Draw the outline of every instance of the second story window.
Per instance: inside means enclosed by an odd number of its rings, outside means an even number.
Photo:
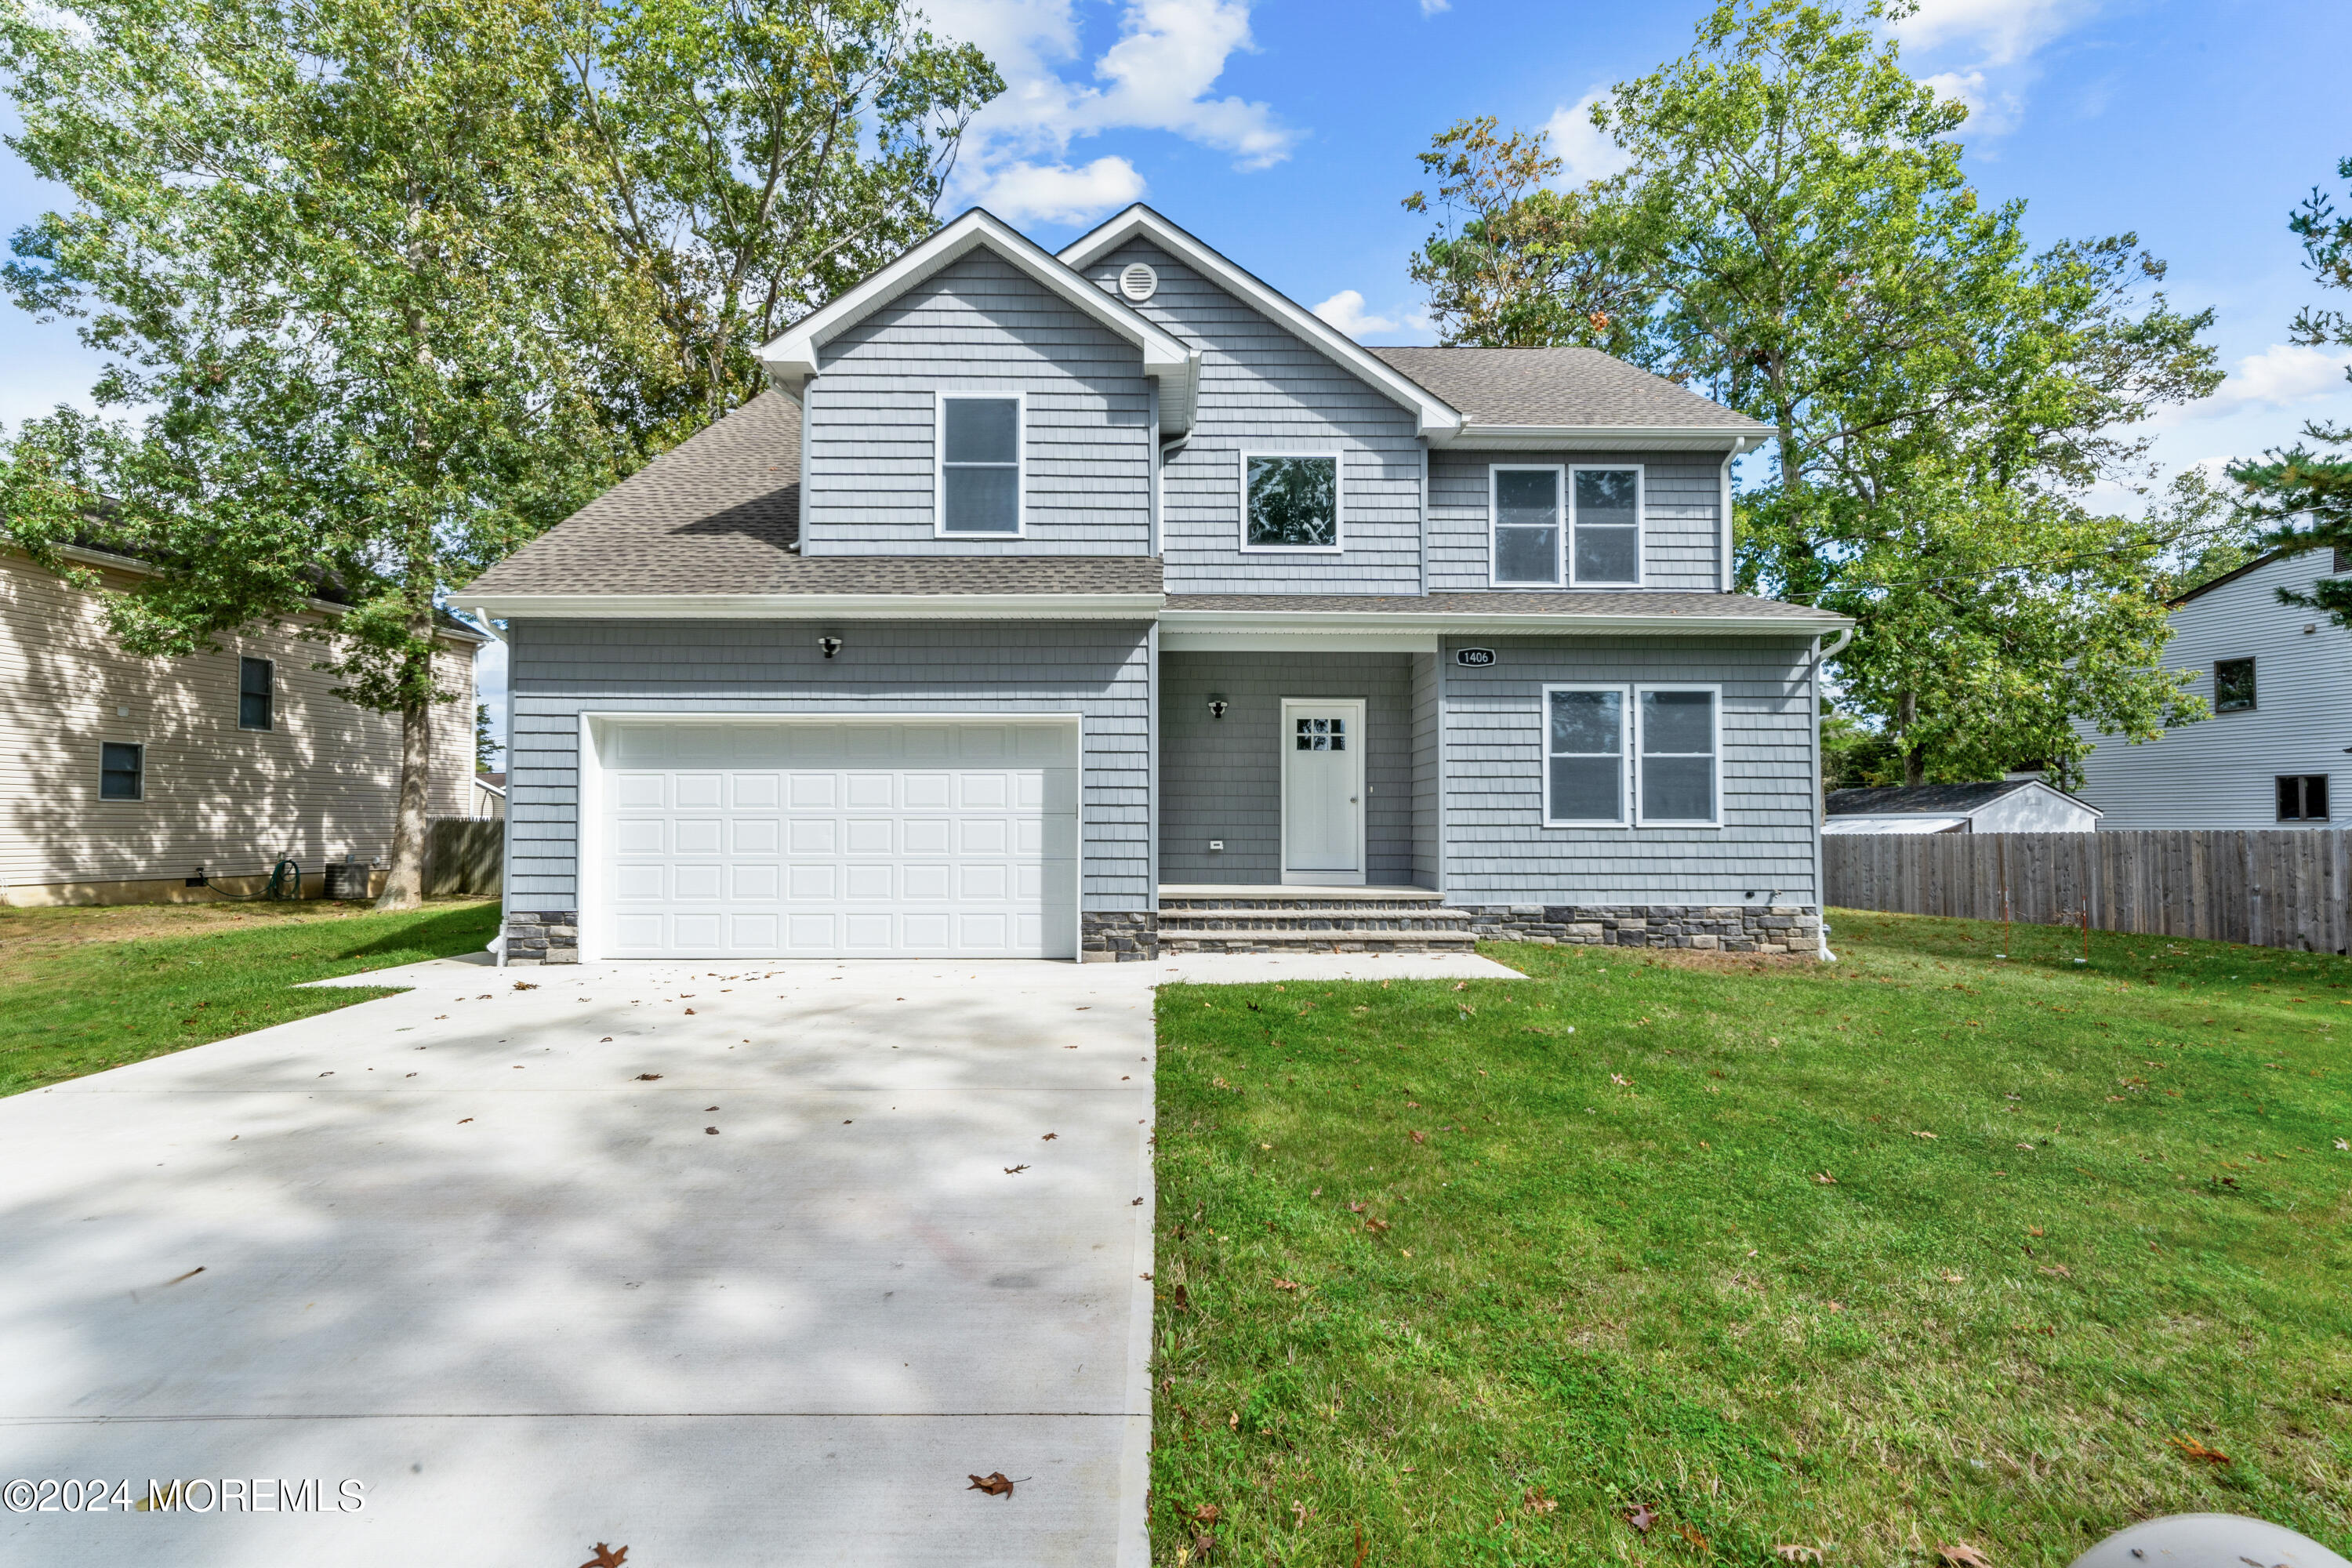
[[[937,532],[943,536],[1017,536],[1022,532],[1023,403],[1018,395],[942,395],[940,401]]]
[[[1337,551],[1339,547],[1339,458],[1337,455],[1242,455],[1244,503],[1243,547],[1247,550],[1297,550]]]
[[[244,657],[240,661],[238,722],[240,730],[268,731],[274,727],[274,665],[272,660]]]
[[[1558,466],[1510,467],[1496,465],[1490,469],[1493,529],[1493,581],[1498,584],[1559,585],[1562,580],[1563,469]]]
[[[2256,706],[2256,661],[2250,658],[2218,660],[2214,667],[2214,709],[2217,713],[2252,710]]]
[[[1573,470],[1571,572],[1576,585],[1638,586],[1642,580],[1642,534],[1643,470],[1638,468],[1579,467]]]

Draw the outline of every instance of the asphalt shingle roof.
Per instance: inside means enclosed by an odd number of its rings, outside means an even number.
[[[1371,347],[1370,352],[1458,410],[1473,424],[1549,426],[1658,427],[1720,429],[1727,436],[1769,434],[1769,427],[1601,352],[1584,348]]]
[[[1828,792],[1824,809],[1829,816],[1965,815],[2014,792],[2031,787],[2032,780],[2006,780],[1977,783],[1843,789]]]

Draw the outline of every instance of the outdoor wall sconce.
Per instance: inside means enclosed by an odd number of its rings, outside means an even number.
[[[843,646],[843,638],[828,635],[818,637],[818,645],[822,651],[824,658],[829,660],[835,658]]]
[[[1224,716],[1229,707],[1227,700],[1222,696],[1213,695],[1209,698],[1207,707],[1212,719],[1221,721]]]

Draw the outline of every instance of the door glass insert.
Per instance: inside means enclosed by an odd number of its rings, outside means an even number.
[[[1299,718],[1295,720],[1295,749],[1298,751],[1342,752],[1346,750],[1345,719],[1340,718],[1320,719]]]

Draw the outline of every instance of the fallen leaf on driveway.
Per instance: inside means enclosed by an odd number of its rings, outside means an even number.
[[[642,1073],[637,1076],[637,1081],[655,1081],[659,1079],[664,1076],[656,1073]]]
[[[1967,1543],[1940,1544],[1937,1549],[1937,1556],[1950,1568],[1990,1568],[1987,1561],[1979,1550]]]
[[[684,1010],[687,1016],[695,1016],[696,1010],[689,1007]]]
[[[998,1470],[984,1478],[976,1474],[969,1475],[970,1486],[966,1489],[979,1490],[989,1496],[1010,1497],[1013,1493],[1015,1483]]]
[[[580,1568],[618,1568],[625,1563],[628,1551],[627,1545],[614,1549],[600,1542],[593,1547],[594,1554],[589,1563],[582,1564]]]
[[[1023,1163],[1015,1166],[1003,1168],[1005,1173],[1010,1174],[1018,1173],[1030,1168],[1028,1164]]]
[[[1054,1132],[1049,1132],[1043,1135],[1041,1141],[1054,1141],[1057,1139],[1058,1134]]]
[[[1139,1196],[1131,1201],[1130,1206],[1140,1206],[1144,1202],[1144,1197]]]
[[[716,1135],[719,1133],[719,1129],[714,1126],[705,1128],[706,1134]]]
[[[513,989],[518,992],[532,990],[539,988],[536,984],[520,981],[516,981],[513,984]]]
[[[462,1125],[472,1121],[476,1119],[469,1117],[468,1118],[461,1119],[458,1124]]]

